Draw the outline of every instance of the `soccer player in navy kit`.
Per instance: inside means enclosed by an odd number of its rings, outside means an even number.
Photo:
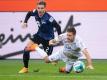
[[[49,40],[53,39],[54,37],[54,29],[55,27],[58,34],[59,36],[61,33],[61,29],[59,25],[51,15],[47,13],[45,9],[46,7],[46,3],[43,1],[41,1],[37,3],[37,9],[33,10],[34,11],[29,11],[27,14],[25,18],[24,23],[22,23],[22,27],[27,27],[27,21],[29,20],[30,16],[34,16],[37,23],[39,29],[38,29],[37,33],[36,33],[32,36],[30,41],[27,45],[24,50],[23,59],[24,67],[18,72],[21,73],[27,73],[28,71],[28,64],[30,56],[29,52],[30,54],[30,52],[35,50],[36,45],[42,44],[44,49],[47,53],[49,55],[51,54],[53,50],[53,46],[50,46],[49,44]]]

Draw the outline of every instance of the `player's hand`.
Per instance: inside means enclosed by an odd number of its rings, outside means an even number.
[[[28,26],[27,23],[22,22],[21,24],[22,28],[26,28]]]
[[[91,65],[89,65],[85,68],[93,70],[95,68]]]
[[[49,45],[55,45],[56,41],[53,39],[49,41]]]
[[[53,40],[50,40],[49,43],[49,45],[54,45]]]

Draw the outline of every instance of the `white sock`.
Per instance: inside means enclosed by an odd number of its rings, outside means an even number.
[[[48,56],[46,52],[40,48],[38,47],[36,47],[36,52],[39,53],[42,58],[46,58],[44,57]]]

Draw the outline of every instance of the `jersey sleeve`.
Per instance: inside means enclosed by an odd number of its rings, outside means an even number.
[[[27,23],[27,22],[31,16],[35,16],[36,14],[36,10],[34,9],[33,11],[29,11],[26,16],[24,22]]]
[[[64,34],[60,34],[59,36],[55,37],[55,40],[59,42],[64,40],[66,36],[66,33],[62,33]]]
[[[78,45],[81,51],[82,51],[87,48],[85,44],[82,39],[80,39]]]
[[[82,52],[84,49],[86,49],[86,47],[84,43],[82,41],[80,44],[80,48]]]
[[[49,20],[56,29],[56,30],[59,36],[61,33],[61,27],[60,26],[53,17],[50,17]]]

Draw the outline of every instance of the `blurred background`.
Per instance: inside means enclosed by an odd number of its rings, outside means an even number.
[[[65,32],[68,26],[68,25],[72,25],[76,27],[77,33],[80,37],[81,36],[87,47],[93,59],[107,59],[107,1],[105,0],[64,0],[45,0],[47,4],[47,12],[49,12],[56,20],[61,26],[62,33],[63,32]],[[21,26],[21,23],[24,19],[26,15],[27,12],[36,8],[36,4],[38,0],[0,0],[0,59],[22,59],[23,50],[32,34],[38,29],[37,25],[35,22],[35,18],[33,17],[31,17],[28,23],[28,27],[25,29],[24,30]],[[31,53],[31,58],[34,59],[41,59],[40,55],[33,52]],[[62,47],[63,46],[55,46],[54,49],[53,53]],[[84,58],[83,56],[82,58]]]

